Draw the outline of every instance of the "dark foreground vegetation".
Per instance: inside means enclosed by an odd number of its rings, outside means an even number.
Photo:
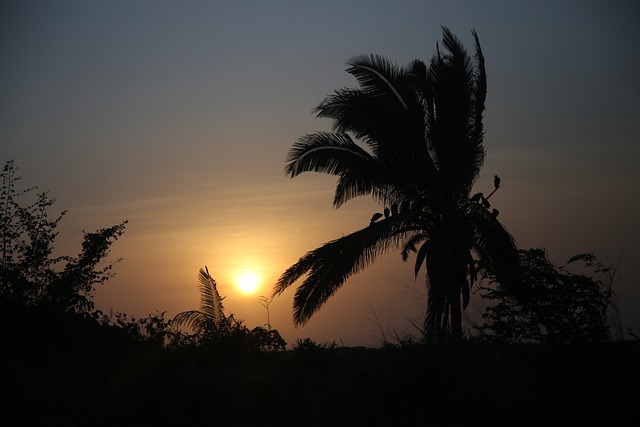
[[[280,426],[370,425],[481,425],[557,426],[574,425],[638,425],[637,393],[640,382],[640,341],[564,345],[528,344],[512,345],[471,342],[386,346],[380,349],[346,348],[300,340],[290,351],[259,351],[232,342],[213,348],[187,346],[171,349],[124,334],[123,329],[72,316],[44,319],[35,314],[16,323],[2,323],[3,348],[0,365],[3,396],[0,424],[5,425],[59,426],[269,425]]]
[[[9,161],[2,172],[0,202],[1,250],[0,277],[0,403],[0,426],[181,426],[248,425],[301,426],[380,425],[520,425],[640,425],[636,403],[640,381],[640,341],[613,340],[609,320],[615,267],[602,265],[592,254],[580,254],[569,263],[582,262],[591,273],[573,273],[550,262],[543,250],[519,251],[525,285],[516,296],[497,286],[490,273],[480,291],[490,304],[484,316],[485,322],[462,339],[444,331],[435,341],[420,337],[402,337],[377,349],[343,347],[301,339],[285,352],[285,342],[271,325],[250,329],[225,311],[215,282],[206,268],[199,272],[201,307],[167,320],[161,312],[138,320],[121,313],[103,313],[95,309],[92,299],[94,288],[107,282],[116,261],[107,261],[111,244],[123,234],[126,222],[94,232],[86,232],[78,256],[52,256],[57,226],[64,213],[50,218],[54,200],[45,193],[34,195],[34,189],[19,189],[15,166]],[[176,328],[181,325],[191,327],[192,333]]]

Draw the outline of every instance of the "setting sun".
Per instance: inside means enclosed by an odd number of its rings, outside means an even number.
[[[237,278],[236,284],[238,288],[242,293],[247,294],[252,294],[257,290],[260,280],[259,276],[253,272],[247,272],[240,274]]]

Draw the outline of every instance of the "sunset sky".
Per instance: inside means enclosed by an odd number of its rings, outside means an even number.
[[[608,263],[621,257],[616,296],[623,326],[640,334],[640,227],[636,218],[640,209],[640,2],[628,1],[258,1],[81,1],[5,1],[0,7],[0,161],[15,160],[25,186],[34,185],[56,197],[58,210],[68,209],[55,247],[65,254],[78,253],[83,230],[91,231],[130,220],[124,235],[112,248],[111,259],[122,257],[115,278],[96,292],[98,309],[120,311],[137,317],[164,310],[168,317],[199,306],[196,274],[205,264],[217,281],[227,310],[251,327],[267,323],[267,316],[257,297],[268,294],[280,274],[308,250],[367,225],[372,214],[383,209],[367,198],[355,200],[336,210],[332,206],[335,178],[311,173],[292,180],[284,175],[284,161],[289,147],[303,134],[330,129],[331,122],[313,117],[312,108],[335,89],[355,86],[355,80],[345,72],[345,61],[358,54],[378,53],[402,65],[416,58],[429,61],[441,36],[441,25],[447,26],[472,50],[471,29],[476,28],[487,61],[488,95],[485,117],[487,159],[476,190],[491,191],[493,174],[501,175],[502,187],[491,200],[521,248],[545,247],[557,264],[580,252],[592,252]],[[290,344],[303,337],[352,345],[378,345],[395,333],[414,332],[411,322],[421,322],[426,296],[423,279],[414,280],[412,263],[403,264],[398,253],[390,253],[372,267],[353,278],[303,327],[294,329],[291,315],[293,288],[270,304],[271,322]],[[246,296],[236,286],[238,274],[253,272],[262,278],[257,292]],[[466,310],[473,320],[480,312],[476,305]]]

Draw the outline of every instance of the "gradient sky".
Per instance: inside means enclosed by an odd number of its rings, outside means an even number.
[[[25,185],[37,185],[58,199],[57,209],[68,209],[56,246],[63,253],[78,253],[82,233],[130,220],[124,236],[112,248],[112,258],[125,258],[116,268],[117,276],[97,292],[95,300],[102,311],[117,310],[137,317],[164,310],[168,317],[199,306],[196,272],[205,264],[217,281],[227,309],[251,327],[266,323],[266,313],[257,295],[268,295],[278,276],[308,250],[367,225],[372,213],[382,209],[369,199],[356,199],[336,211],[331,205],[335,178],[311,173],[291,180],[282,171],[288,148],[303,134],[330,129],[330,122],[314,118],[310,110],[333,90],[356,83],[345,71],[345,61],[356,54],[378,53],[402,65],[415,58],[430,60],[445,24],[471,49],[471,28],[477,29],[485,55],[489,87],[485,118],[487,159],[476,190],[489,191],[493,174],[501,175],[503,186],[491,200],[501,211],[500,217],[522,248],[545,247],[557,264],[577,253],[590,251],[612,263],[622,254],[616,293],[623,326],[640,331],[640,228],[636,218],[640,209],[640,48],[640,6],[637,1],[240,1],[4,1],[0,7],[0,161],[15,160]],[[271,322],[290,344],[303,337],[354,345],[380,345],[384,334],[413,332],[411,321],[420,322],[426,299],[423,281],[414,281],[412,263],[402,264],[399,254],[390,253],[369,269],[351,279],[304,328],[293,329],[291,314],[293,288],[271,303]],[[264,279],[256,296],[244,296],[235,289],[234,276],[246,268],[258,271]],[[467,314],[473,318],[480,310],[470,306]]]

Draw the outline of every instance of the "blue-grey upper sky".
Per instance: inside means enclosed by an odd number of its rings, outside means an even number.
[[[614,263],[622,252],[617,298],[624,326],[640,330],[639,227],[635,218],[640,207],[640,82],[640,6],[637,1],[240,1],[85,1],[4,1],[0,7],[0,161],[15,160],[25,183],[50,191],[60,209],[69,209],[58,243],[59,250],[76,251],[81,233],[130,219],[126,233],[113,248],[113,257],[123,257],[115,279],[95,295],[99,306],[141,316],[159,309],[170,316],[199,304],[195,275],[206,264],[227,296],[226,307],[251,326],[264,323],[267,317],[255,296],[241,296],[233,286],[236,273],[257,270],[264,280],[258,294],[267,295],[279,274],[308,250],[365,225],[377,207],[371,200],[353,201],[336,211],[331,206],[334,178],[311,175],[289,180],[282,171],[287,150],[300,135],[329,128],[331,123],[312,117],[311,108],[335,89],[356,84],[343,65],[353,55],[378,52],[401,65],[415,58],[430,59],[445,24],[471,49],[471,29],[476,28],[486,57],[489,89],[485,116],[487,160],[477,188],[490,188],[493,174],[501,175],[503,186],[495,198],[503,221],[522,247],[545,247],[559,264],[575,253],[590,251]],[[389,254],[380,263],[349,281],[306,327],[294,331],[291,324],[291,292],[272,302],[272,322],[290,343],[297,337],[342,341],[348,345],[380,343],[382,331],[411,329],[408,319],[418,320],[425,306],[423,285],[413,280],[411,264],[402,265],[397,254]]]

